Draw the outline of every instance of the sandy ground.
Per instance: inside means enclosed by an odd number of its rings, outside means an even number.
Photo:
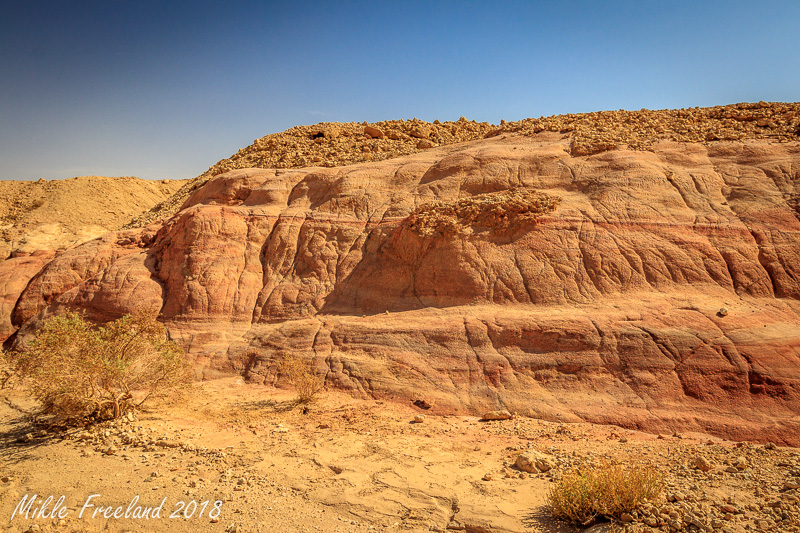
[[[553,479],[573,466],[611,459],[655,464],[667,474],[667,486],[659,504],[661,515],[688,506],[724,532],[766,529],[792,531],[798,524],[790,502],[797,489],[787,489],[800,471],[797,450],[732,443],[701,435],[658,436],[607,426],[556,423],[520,418],[489,422],[466,416],[427,416],[415,424],[414,416],[426,412],[416,406],[357,399],[335,392],[322,392],[308,407],[295,403],[292,392],[242,383],[240,379],[231,378],[200,383],[181,401],[157,405],[133,418],[93,428],[47,433],[29,423],[34,404],[18,390],[0,390],[0,523],[8,531],[178,531],[273,532],[443,531],[456,528],[476,532],[570,532],[579,530],[550,518],[544,502]],[[558,467],[544,474],[526,474],[512,467],[517,455],[530,447],[555,456]],[[708,474],[690,467],[697,453],[709,457],[715,466]],[[52,495],[54,501],[64,496],[61,520],[50,505],[37,514],[41,501]],[[131,518],[137,507],[156,508],[164,501],[159,517]],[[13,512],[23,498],[38,495],[28,516]],[[786,501],[786,519],[764,510],[776,501]],[[743,460],[749,464],[734,474],[727,465]],[[676,491],[683,493],[683,502],[666,503]],[[723,504],[736,506],[737,513],[724,513]]]

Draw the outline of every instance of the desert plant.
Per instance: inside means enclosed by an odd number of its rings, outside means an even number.
[[[624,466],[617,464],[604,463],[597,467],[578,469],[568,472],[552,486],[547,497],[547,502],[554,517],[589,526],[598,516],[617,520],[624,513],[630,512],[643,503],[658,496],[662,489],[664,481],[663,476],[655,467],[647,465]]]
[[[71,312],[49,318],[38,331],[29,345],[15,356],[14,370],[35,398],[41,402],[43,413],[71,417],[95,415],[100,418],[116,418],[154,397],[167,395],[191,381],[191,369],[178,345],[166,339],[165,329],[152,314],[136,313],[98,327],[92,325],[79,314]]]
[[[286,375],[290,383],[294,388],[297,394],[297,401],[301,403],[307,403],[311,402],[316,394],[322,387],[322,382],[313,372],[306,363],[296,356],[285,356],[279,361],[278,366],[279,372]]]
[[[0,390],[7,387],[14,376],[14,362],[10,353],[3,349],[0,349]]]

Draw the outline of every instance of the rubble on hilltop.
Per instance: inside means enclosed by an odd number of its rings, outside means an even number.
[[[509,133],[532,135],[545,131],[561,133],[570,137],[572,156],[589,155],[624,145],[637,150],[645,150],[662,140],[708,144],[715,141],[754,139],[769,139],[778,142],[797,140],[800,136],[800,103],[777,103],[757,102],[712,107],[670,110],[608,111],[559,115],[509,122],[503,120],[499,126],[463,118],[448,122],[428,122],[417,119],[384,121],[373,123],[322,123],[310,126],[297,126],[283,132],[264,136],[230,157],[219,161],[202,174],[187,183],[173,196],[127,223],[124,228],[140,227],[175,214],[192,192],[216,175],[241,168],[272,168],[335,167],[370,161],[378,161],[411,154],[431,148]]]

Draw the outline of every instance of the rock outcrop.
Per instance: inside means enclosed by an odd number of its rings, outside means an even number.
[[[175,216],[143,228],[116,232],[59,254],[35,275],[15,303],[12,318],[20,343],[42,318],[65,308],[81,308],[96,320],[107,320],[141,307],[159,309],[172,337],[186,347],[202,375],[236,372],[258,382],[276,382],[276,361],[288,353],[306,358],[326,384],[369,396],[406,401],[424,397],[436,411],[482,412],[498,410],[562,421],[586,420],[654,431],[698,430],[732,437],[800,444],[800,215],[792,201],[800,195],[800,143],[763,140],[696,142],[660,141],[638,152],[623,146],[586,155],[567,134],[544,131],[537,133],[500,133],[486,139],[441,146],[411,155],[342,167],[236,170],[214,177],[192,193]],[[448,218],[441,231],[414,223],[420,213]]]

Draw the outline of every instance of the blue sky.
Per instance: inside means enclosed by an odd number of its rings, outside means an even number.
[[[800,101],[800,1],[686,1],[438,2],[392,1],[360,2],[269,2],[151,1],[52,2],[5,0],[0,5],[0,179],[66,178],[79,175],[131,175],[149,179],[193,177],[259,137],[298,125],[329,121],[374,121],[405,118],[455,120],[462,116],[488,122],[611,109],[652,109],[720,105],[745,101]]]

